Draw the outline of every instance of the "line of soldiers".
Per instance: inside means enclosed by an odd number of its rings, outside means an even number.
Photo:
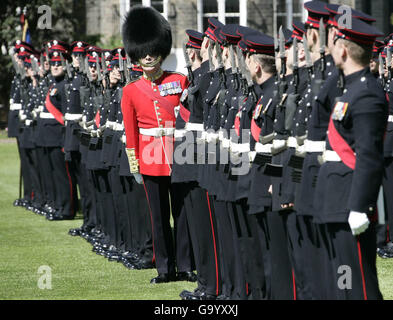
[[[224,25],[214,18],[209,18],[209,26],[203,34],[193,30],[187,30],[188,41],[183,48],[189,76],[161,70],[161,64],[170,53],[172,38],[169,24],[155,9],[137,6],[131,9],[124,22],[122,32],[124,48],[115,49],[106,58],[102,50],[77,42],[72,44],[73,70],[69,67],[66,44],[53,40],[41,54],[41,75],[33,58],[29,69],[29,55],[25,61],[32,82],[25,80],[22,70],[14,79],[10,117],[21,127],[18,137],[24,185],[24,198],[16,202],[46,215],[49,220],[72,218],[76,210],[75,179],[79,187],[84,223],[80,229],[70,230],[71,235],[81,235],[93,244],[93,250],[132,269],[156,266],[158,274],[151,282],[160,283],[178,280],[198,281],[196,290],[180,292],[182,300],[271,299],[381,299],[376,269],[376,254],[384,258],[393,257],[391,230],[393,211],[390,190],[393,153],[391,138],[391,35],[382,42],[375,40],[383,35],[371,25],[376,19],[352,9],[344,22],[339,6],[311,0],[304,5],[309,17],[305,23],[294,22],[292,31],[280,29],[274,38],[250,28],[233,24]],[[63,140],[59,145],[41,144],[40,140],[55,136],[58,128]],[[55,72],[62,64],[64,69],[61,77]],[[22,62],[24,47],[15,63]],[[29,146],[30,137],[38,137]],[[140,71],[131,68],[137,63]],[[174,231],[169,222],[172,215]]]

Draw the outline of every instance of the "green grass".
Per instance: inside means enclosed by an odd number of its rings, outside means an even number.
[[[155,269],[149,270],[128,270],[121,264],[114,262],[109,262],[91,251],[91,245],[79,237],[71,237],[67,233],[70,228],[81,226],[81,220],[51,222],[22,208],[13,207],[12,202],[18,197],[18,182],[19,162],[15,140],[5,139],[5,133],[0,133],[0,163],[0,299],[45,299],[49,300],[62,299],[84,299],[88,300],[97,299],[160,300],[178,300],[180,292],[184,289],[191,290],[195,288],[195,284],[187,282],[173,282],[168,284],[152,285],[148,281],[157,274]],[[385,299],[393,300],[393,259],[382,259],[378,258],[377,263],[380,287]],[[38,268],[45,265],[50,266],[52,273],[52,290],[38,289]]]
[[[167,284],[153,285],[149,283],[150,279],[158,274],[155,269],[143,270],[128,270],[121,263],[111,262],[91,251],[93,247],[80,237],[71,237],[67,233],[70,228],[81,226],[82,220],[49,222],[44,218],[22,208],[12,206],[13,201],[18,195],[18,177],[19,163],[15,143],[6,143],[0,141],[0,299],[106,299],[153,300],[179,300],[179,293],[184,289],[193,290],[196,284],[187,282],[174,282]],[[52,290],[38,288],[38,268],[43,265],[50,266],[52,274]]]

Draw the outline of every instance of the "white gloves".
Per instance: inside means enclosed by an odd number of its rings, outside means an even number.
[[[143,178],[141,174],[139,173],[133,173],[133,175],[135,179],[138,184],[143,184]]]
[[[370,222],[366,214],[354,211],[350,211],[348,222],[352,231],[352,234],[355,236],[360,234],[365,231],[368,227],[370,223]]]

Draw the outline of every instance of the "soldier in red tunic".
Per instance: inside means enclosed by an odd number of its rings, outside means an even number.
[[[176,192],[171,184],[171,180],[174,134],[176,117],[180,107],[180,99],[184,89],[188,87],[188,81],[186,76],[175,72],[162,71],[161,64],[171,51],[172,39],[170,24],[154,8],[137,6],[128,13],[123,26],[122,33],[125,50],[133,62],[140,64],[143,70],[143,76],[134,81],[129,83],[124,87],[121,105],[126,136],[126,150],[131,170],[137,182],[144,184],[152,221],[153,245],[154,255],[158,276],[152,279],[150,283],[159,283],[171,281],[178,279],[195,281],[196,277],[192,272],[191,251],[186,220],[177,209]],[[170,217],[171,207],[174,223],[176,245],[174,245],[170,223]]]

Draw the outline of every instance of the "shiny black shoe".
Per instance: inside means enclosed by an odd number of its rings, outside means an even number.
[[[127,269],[132,270],[138,269],[132,262],[123,257],[122,256],[120,261]]]
[[[180,298],[182,298],[182,300],[185,300],[186,297],[190,295],[200,293],[200,288],[197,287],[193,292],[187,290],[183,290],[179,295]]]
[[[153,284],[167,283],[176,280],[176,275],[166,274],[168,273],[161,273],[163,274],[158,274],[158,276],[152,279],[151,279],[150,283]]]
[[[50,214],[46,216],[46,219],[50,221],[54,221],[67,220],[72,220],[75,218],[72,216],[65,216],[61,214],[56,213],[54,214]]]
[[[73,228],[75,229],[70,229],[68,232],[69,235],[74,236],[81,236],[82,230],[81,228]]]
[[[179,281],[183,281],[196,282],[197,280],[197,276],[194,272],[190,271],[186,271],[184,272],[178,272],[177,275],[177,280]]]
[[[22,206],[22,199],[16,199],[13,203],[14,206],[19,207],[17,206]]]
[[[155,264],[150,260],[152,259],[141,258],[139,261],[135,262],[135,265],[138,266],[139,269],[151,269],[155,268]]]

